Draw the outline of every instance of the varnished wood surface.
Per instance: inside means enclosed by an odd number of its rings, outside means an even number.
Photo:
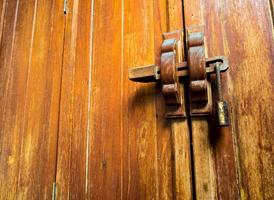
[[[0,42],[2,38],[3,29],[5,14],[6,8],[5,10],[6,6],[6,0],[1,0],[0,3]]]
[[[127,69],[132,66],[154,63],[158,55],[156,49],[162,42],[161,34],[169,29],[167,18],[168,6],[173,5],[180,5],[179,1],[168,4],[164,1],[157,2],[141,1],[110,4],[106,1],[89,3],[83,2],[69,4],[70,10],[67,14],[63,72],[59,135],[58,147],[59,151],[58,156],[57,185],[59,198],[90,198],[109,199],[113,198],[148,199],[170,199],[174,196],[191,198],[190,166],[189,151],[184,149],[183,145],[189,145],[187,133],[187,128],[180,127],[181,122],[175,123],[173,142],[171,135],[170,123],[164,118],[163,100],[160,94],[155,98],[155,84],[138,84],[129,82],[127,75]],[[170,7],[170,14],[181,19],[174,28],[179,28],[182,21],[181,11],[174,13]],[[173,169],[172,154],[173,150],[175,153],[176,169]],[[164,9],[161,15],[161,21],[157,21],[157,16]],[[79,86],[83,86],[78,92],[74,92]],[[176,146],[175,151],[172,148],[174,141]],[[75,44],[84,44],[89,46],[81,46]],[[81,16],[86,17],[84,23]],[[80,79],[87,82],[78,80],[77,73]]]
[[[192,197],[191,163],[190,154],[190,142],[188,124],[187,119],[173,120],[169,121],[165,119],[165,109],[163,97],[161,93],[161,87],[160,84],[157,88],[157,116],[158,122],[157,126],[158,130],[158,142],[159,144],[163,143],[165,147],[164,152],[161,152],[161,158],[166,155],[168,159],[164,162],[169,161],[166,165],[166,167],[172,168],[172,175],[169,171],[169,176],[173,176],[172,180],[172,184],[169,183],[169,187],[172,187],[173,195],[173,199],[191,199]],[[182,2],[179,0],[171,0],[169,1],[155,1],[155,48],[156,64],[157,62],[159,66],[162,40],[162,34],[166,32],[177,30],[183,30],[183,25]],[[172,197],[170,195],[163,199],[169,199]],[[161,190],[165,191],[167,186]],[[163,12],[163,10],[167,10],[167,13]],[[160,163],[163,162],[159,158]],[[162,123],[166,121],[169,123]],[[172,156],[170,161],[170,155]]]
[[[145,198],[152,199],[159,199],[161,195],[171,195],[171,186],[160,192],[160,187],[166,183],[171,176],[166,176],[166,170],[161,167],[168,163],[168,157],[161,158],[164,164],[158,165],[158,158],[164,155],[158,155],[159,143],[157,143],[156,105],[155,92],[155,84],[137,84],[127,81],[127,69],[132,66],[154,63],[154,13],[154,6],[152,1],[139,0],[137,1],[125,1],[123,17],[124,21],[123,66],[123,76],[122,80],[125,88],[123,97],[124,117],[122,142],[123,140],[123,163],[122,167],[123,179],[122,186],[123,190],[122,197],[125,199],[141,199]]]
[[[5,19],[3,20],[2,30],[0,60],[0,89],[1,93],[0,102],[0,193],[0,199],[51,199],[52,187],[55,177],[56,155],[56,145],[58,126],[58,118],[60,83],[62,58],[63,34],[63,15],[57,11],[63,8],[60,1],[36,1],[34,0],[23,1],[5,1]]]
[[[62,76],[59,125],[58,138],[58,148],[57,171],[56,177],[57,195],[57,199],[85,199],[87,192],[87,188],[86,184],[87,176],[87,167],[88,159],[87,154],[89,150],[87,146],[88,141],[88,137],[90,133],[88,129],[89,125],[90,97],[90,91],[92,52],[91,34],[93,26],[92,25],[92,5],[90,1],[68,1],[67,8],[67,12],[65,16],[65,28],[63,56]]]
[[[190,125],[191,127],[192,140],[193,164],[193,174],[194,186],[195,198],[200,199],[217,199],[216,175],[215,170],[214,156],[213,152],[215,148],[211,146],[210,139],[210,130],[208,125],[207,118],[203,117],[199,118],[192,118]],[[204,1],[200,0],[190,1],[186,0],[184,3],[185,23],[185,27],[187,28],[195,26],[206,26],[207,21],[203,16],[204,12],[204,8],[202,6]]]
[[[162,115],[156,125],[156,112],[155,85],[136,84],[128,81],[127,70],[130,66],[154,63],[155,58],[154,53],[155,49],[154,44],[154,3],[149,1],[123,2],[95,1],[90,3],[82,1],[68,4],[70,10],[67,14],[63,74],[58,149],[57,182],[58,198],[68,198],[77,199],[81,198],[102,199],[145,199],[172,199],[172,169],[171,156],[170,127]]]
[[[193,191],[192,172],[192,168],[190,146],[191,146],[190,141],[190,129],[188,123],[188,116],[184,119],[172,120],[171,125],[172,146],[174,161],[173,165],[174,175],[174,186],[175,199],[180,199],[185,200],[193,198]],[[181,0],[168,0],[168,31],[180,30],[184,31],[184,27],[183,4]],[[185,90],[187,84],[182,84],[182,94],[187,93]],[[185,107],[187,113],[187,104],[185,98],[182,103],[185,104]],[[186,56],[183,49],[183,53],[182,57]]]
[[[225,2],[223,9],[223,18],[227,18],[227,23],[222,26],[219,30],[224,39],[223,44],[219,46],[229,56],[231,69],[225,80],[227,83],[226,92],[226,98],[230,100],[232,116],[232,135],[236,138],[237,144],[237,172],[239,173],[240,187],[240,197],[244,199],[273,199],[274,177],[273,150],[274,140],[273,136],[274,130],[273,120],[274,120],[273,94],[274,90],[273,85],[273,69],[274,63],[273,30],[271,18],[269,11],[269,2],[265,0],[251,2],[247,1],[244,5],[239,2],[232,4]],[[240,12],[233,12],[233,10],[240,10],[245,14],[244,18]],[[213,29],[211,25],[209,28]],[[242,87],[245,85],[249,87]]]
[[[150,1],[144,0],[130,1],[86,0],[76,1],[68,0],[67,15],[63,11],[63,0],[0,0],[0,165],[0,199],[52,199],[52,183],[56,183],[57,199],[273,199],[273,135],[274,131],[273,100],[273,17],[271,17],[271,0],[255,0],[249,1],[227,0],[223,1],[185,0],[164,0]],[[215,128],[215,121],[200,118],[168,121],[164,117],[165,109],[160,85],[133,83],[128,80],[128,67],[158,63],[163,32],[204,24],[207,41],[207,52],[208,56],[225,55],[229,57],[230,69],[226,74],[222,75],[225,98],[229,101],[231,127],[223,129]]]
[[[212,121],[208,123],[204,120],[192,120],[192,125],[196,195],[197,199],[273,199],[273,139],[274,128],[273,123],[273,57],[273,30],[270,9],[270,1],[208,1],[196,0],[198,1],[185,1],[185,17],[186,25],[205,24],[206,30],[208,56],[223,54],[229,57],[230,68],[224,76],[223,86],[225,97],[229,102],[231,127],[222,129],[217,129]]]

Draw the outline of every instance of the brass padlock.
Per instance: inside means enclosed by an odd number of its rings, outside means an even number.
[[[227,101],[226,103],[223,99],[221,83],[220,63],[216,63],[215,69],[216,71],[216,77],[218,96],[216,108],[217,109],[217,113],[219,126],[227,126],[229,125],[228,112],[228,108]]]

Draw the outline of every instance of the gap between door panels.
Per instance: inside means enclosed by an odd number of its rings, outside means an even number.
[[[66,0],[64,0],[64,11],[63,9],[64,15],[63,43],[62,52],[62,59],[61,74],[59,98],[58,125],[57,124],[58,128],[56,139],[55,165],[54,179],[53,186],[53,197],[55,197],[57,190],[58,185],[57,184],[58,162],[59,139],[60,125],[61,106],[63,77],[64,59],[65,47],[66,39],[67,23],[69,12],[68,5]],[[192,199],[196,199],[195,182],[194,161],[193,155],[192,138],[192,133],[191,118],[187,117],[187,121],[189,132],[190,155],[191,175],[191,181]],[[187,55],[186,46],[186,37],[185,39],[186,34],[185,17],[185,11],[184,0],[181,0],[182,11],[181,16],[182,14],[182,27],[184,34],[184,51],[185,53],[184,58],[186,59]],[[184,92],[185,100],[185,106],[187,114],[187,116],[190,116],[189,100],[188,95],[189,94],[188,85],[187,81],[184,82],[185,88]],[[176,197],[176,193],[175,188],[173,188],[174,197]],[[168,16],[168,27],[170,24],[170,19]],[[173,161],[173,167],[174,169],[176,163]],[[176,175],[173,175],[173,179],[176,179]],[[172,186],[176,188],[176,183]],[[173,182],[175,181],[177,180],[173,180]],[[166,2],[170,3],[169,1]]]
[[[67,10],[67,5],[65,2],[67,2],[67,0],[64,1],[64,8],[63,12],[64,16],[63,38],[62,55],[61,69],[60,76],[60,87],[59,96],[59,100],[58,105],[59,103],[58,110],[59,108],[58,113],[57,129],[56,142],[55,163],[54,180],[52,186],[52,199],[55,200],[56,200],[57,196],[57,178],[58,160],[59,141],[60,117],[61,113],[61,107],[62,89],[63,76],[64,60],[64,56],[65,46],[66,36],[67,18],[67,13],[66,8]]]
[[[60,118],[61,107],[62,89],[63,76],[64,60],[64,55],[66,39],[67,16],[69,14],[66,12],[64,12],[64,29],[63,42],[63,46],[61,74],[61,83],[59,96],[58,127],[56,143],[56,147],[55,158],[56,159],[55,164],[55,170],[54,181],[56,184],[58,164],[59,134],[60,130],[59,131],[60,125],[59,126]],[[187,121],[189,132],[189,138],[190,154],[191,180],[192,198],[196,199],[195,181],[194,160],[194,153],[192,143],[193,143],[192,130],[192,122],[190,117],[187,117]],[[184,34],[184,41],[186,40],[185,38],[186,34],[185,12],[185,6],[184,0],[182,0],[182,5],[181,3],[182,9],[182,26]],[[189,106],[189,101],[188,94],[189,94],[187,82],[184,82],[185,86],[186,86],[184,91],[185,93],[185,99],[187,115],[190,116],[190,110],[188,104]],[[184,42],[184,52],[187,54],[186,48],[186,43]],[[173,174],[173,179],[176,178],[176,174],[175,177]],[[177,164],[173,162],[173,165]],[[186,55],[185,54],[185,58],[188,56]],[[179,164],[181,163],[176,163]]]
[[[55,163],[55,169],[53,187],[53,197],[57,197],[54,195],[56,195],[58,188],[57,180],[58,170],[58,156],[60,145],[59,146],[60,128],[61,109],[62,93],[63,75],[65,74],[63,73],[64,67],[64,59],[65,49],[66,39],[67,41],[66,35],[68,23],[68,17],[71,13],[69,8],[67,7],[70,6],[66,3],[66,5],[64,5],[64,11],[63,9],[64,15],[64,28],[63,32],[64,32],[63,36],[62,59],[61,74],[59,98],[58,124],[58,128],[56,142]],[[195,184],[195,176],[193,168],[194,162],[193,157],[192,138],[191,122],[191,118],[187,117],[187,122],[189,131],[190,141],[189,140],[190,148],[190,156],[191,179],[192,179],[189,184],[191,184],[192,195],[192,199],[196,199]],[[184,38],[186,34],[185,20],[184,11],[184,0],[181,0],[182,11],[181,15],[182,15],[182,27],[184,34]],[[190,116],[189,114],[190,112],[188,104],[188,98],[185,98],[186,102],[186,107],[187,115]],[[176,185],[175,183],[173,186],[173,192],[174,197],[176,197],[176,193],[175,189]],[[189,96],[188,95],[188,89],[187,85],[186,85],[185,90],[185,97]],[[184,41],[184,52],[188,52],[186,50],[186,44]],[[173,174],[171,178],[176,179],[176,175]],[[170,21],[170,17],[168,17],[168,23]],[[173,169],[175,164],[173,160]],[[168,4],[171,1],[167,1]],[[186,82],[183,84],[188,84]],[[170,22],[168,25],[169,26],[170,26]],[[68,2],[66,0],[64,2]],[[175,180],[173,180],[173,184]],[[179,2],[180,0],[176,1]],[[170,27],[168,28],[171,29]],[[184,40],[185,42],[185,37]],[[185,57],[187,56],[186,54]],[[179,164],[181,163],[176,163]]]
[[[191,119],[187,118],[181,119],[168,119],[170,122],[170,131],[171,137],[170,141],[172,160],[171,159],[172,175],[172,191],[174,199],[196,199],[196,195],[194,182],[193,159],[193,155],[191,144],[192,141],[191,136],[192,132],[191,127]],[[161,28],[161,32],[155,32],[157,38],[165,32],[182,31],[183,39],[185,41],[186,30],[185,29],[184,0],[168,0],[164,2],[167,4],[166,14],[167,21],[164,25],[165,29]],[[189,116],[188,99],[187,81],[184,80],[182,89],[183,97],[183,106],[186,111],[187,116]],[[161,44],[157,44],[162,42],[162,38],[161,41],[156,41],[157,48],[156,57],[161,55]],[[186,45],[184,41],[182,50],[183,58],[182,60],[185,60]],[[161,103],[156,109],[160,110],[164,106]],[[160,13],[164,13],[163,9],[161,9]],[[156,65],[159,65],[160,63],[156,61]],[[156,27],[158,22],[156,21]]]
[[[194,156],[193,145],[192,128],[191,121],[190,112],[189,89],[189,84],[186,80],[184,84],[185,86],[185,95],[184,93],[185,99],[185,105],[187,116],[187,122],[189,131],[190,153],[191,175],[191,179],[192,193],[193,197],[191,198],[196,199],[195,179],[194,162]],[[184,58],[186,61],[188,54],[186,42],[186,29],[185,12],[185,2],[186,1],[182,0],[182,17],[183,21],[184,43],[184,51],[185,53]]]
[[[92,62],[93,30],[93,19],[94,1],[73,1],[63,0],[64,4],[59,11],[63,14],[64,26],[63,31],[64,33],[63,38],[61,76],[58,117],[58,127],[55,157],[56,161],[55,166],[55,177],[53,189],[53,197],[56,190],[58,197],[66,198],[66,195],[75,195],[80,199],[84,198],[84,195],[88,195],[88,187],[87,182],[89,174],[89,159],[88,159],[90,151],[89,147],[90,117],[89,113],[90,107],[90,102]]]

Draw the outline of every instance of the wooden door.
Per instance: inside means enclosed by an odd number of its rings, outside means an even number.
[[[246,1],[228,0],[222,1],[212,0],[208,1],[196,0],[184,0],[185,25],[205,24],[205,31],[208,55],[212,56],[222,54],[228,57],[230,69],[224,76],[223,92],[230,105],[230,127],[221,129],[204,119],[192,119],[191,126],[193,149],[193,168],[195,176],[195,190],[197,199],[273,199],[274,192],[273,139],[274,135],[273,94],[273,62],[274,58],[273,37],[273,1]]]
[[[222,1],[212,0],[119,0],[115,1],[103,0],[0,0],[0,195],[0,199],[213,199],[274,199],[273,137],[274,131],[273,99],[273,62],[274,58],[273,35],[273,0],[226,0]],[[222,76],[224,97],[229,103],[230,127],[218,128],[213,117],[203,118],[189,117],[188,86],[184,84],[184,106],[188,112],[186,118],[169,120],[165,118],[165,105],[161,90],[161,84],[149,83],[145,84],[135,83],[128,80],[128,71],[130,67],[157,63],[159,66],[162,37],[163,33],[175,30],[185,31],[188,27],[200,25],[205,27],[207,56],[224,55],[229,59],[230,69]]]

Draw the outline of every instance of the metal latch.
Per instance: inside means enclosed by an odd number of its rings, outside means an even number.
[[[210,58],[205,58],[204,39],[204,32],[190,29],[187,32],[186,42],[187,46],[187,60],[183,61],[183,50],[182,31],[176,31],[163,34],[163,42],[161,48],[161,59],[160,66],[153,65],[131,68],[129,70],[129,79],[136,82],[151,82],[162,81],[162,91],[168,111],[166,113],[166,118],[181,118],[186,116],[183,104],[182,81],[187,78],[189,82],[190,112],[191,116],[204,116],[211,115],[213,110],[211,83],[210,80],[209,75],[215,73],[218,93],[217,97],[216,106],[218,121],[220,126],[228,126],[228,112],[227,103],[223,100],[221,86],[221,73],[226,71],[229,68],[227,59],[223,56],[219,56]]]

